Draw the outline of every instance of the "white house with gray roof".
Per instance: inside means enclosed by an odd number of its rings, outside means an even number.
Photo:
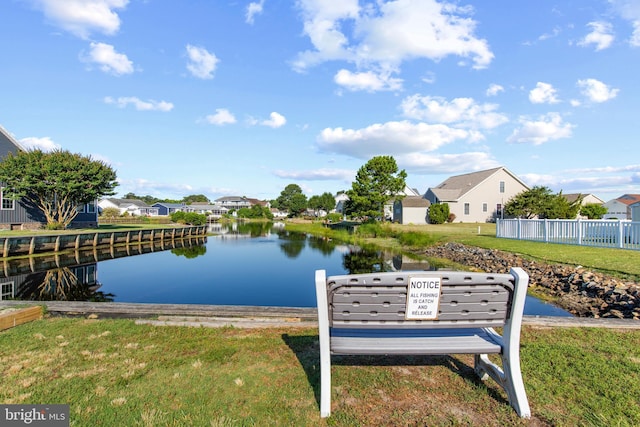
[[[155,216],[159,215],[159,209],[148,205],[144,201],[136,199],[128,199],[106,198],[101,200],[97,203],[101,209],[111,208],[115,208],[119,210],[121,215],[125,213],[125,212],[133,216]]]
[[[497,168],[450,177],[439,185],[428,189],[424,196],[431,204],[442,203],[447,203],[451,213],[455,215],[455,222],[493,222],[498,218],[502,218],[504,205],[514,196],[530,188],[514,174],[504,167]]]

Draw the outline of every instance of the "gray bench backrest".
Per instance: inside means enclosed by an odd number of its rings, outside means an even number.
[[[514,277],[510,274],[475,273],[454,271],[402,271],[351,275],[331,276],[327,278],[327,293],[329,309],[329,326],[335,328],[430,328],[500,327],[504,325],[509,316],[514,289]],[[438,320],[405,320],[405,312],[409,277],[440,277],[442,285]]]

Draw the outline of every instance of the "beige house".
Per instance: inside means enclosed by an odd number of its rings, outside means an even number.
[[[428,223],[428,209],[430,205],[430,202],[421,196],[407,196],[394,202],[393,213],[393,222],[396,222],[400,224],[424,224]]]
[[[503,216],[503,207],[510,199],[521,192],[529,190],[528,186],[509,170],[503,167],[455,176],[449,178],[437,186],[428,189],[424,196],[431,204],[442,203],[447,203],[451,213],[455,215],[455,222],[492,222]]]

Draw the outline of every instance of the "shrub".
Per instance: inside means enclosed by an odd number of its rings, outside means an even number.
[[[442,224],[446,222],[449,217],[450,213],[448,204],[444,203],[438,203],[430,206],[429,211],[429,222],[433,224]]]
[[[436,238],[429,234],[422,233],[418,232],[406,232],[398,234],[397,240],[403,245],[417,247],[426,246],[430,246],[434,244],[437,240]]]

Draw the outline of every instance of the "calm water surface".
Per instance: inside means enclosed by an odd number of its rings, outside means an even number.
[[[417,261],[383,251],[365,249],[298,233],[291,233],[262,224],[249,224],[232,228],[220,227],[212,231],[222,233],[186,244],[182,242],[175,247],[131,248],[129,257],[124,250],[103,252],[96,263],[96,255],[86,256],[87,262],[78,263],[79,255],[67,267],[22,273],[20,267],[5,268],[5,277],[1,279],[3,297],[30,300],[88,300],[124,302],[302,307],[315,307],[314,273],[316,269],[325,269],[328,275],[382,271],[435,269],[426,261]],[[528,296],[524,314],[566,316],[570,314],[556,307]],[[7,276],[7,270],[18,271],[19,275]],[[59,259],[53,266],[62,264]]]

